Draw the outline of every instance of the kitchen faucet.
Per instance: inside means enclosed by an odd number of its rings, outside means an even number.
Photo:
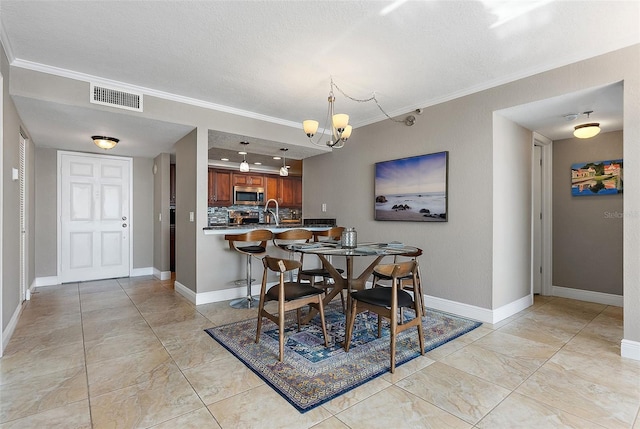
[[[264,208],[264,212],[268,212],[272,214],[274,217],[276,226],[279,226],[279,206],[277,200],[273,199],[270,199],[266,201]],[[275,204],[275,214],[272,210],[268,209],[268,205],[272,200]]]

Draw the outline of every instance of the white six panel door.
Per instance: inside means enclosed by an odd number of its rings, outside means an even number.
[[[59,278],[61,283],[130,276],[130,201],[131,159],[107,156],[59,153],[60,167],[60,241],[59,253],[60,267]]]

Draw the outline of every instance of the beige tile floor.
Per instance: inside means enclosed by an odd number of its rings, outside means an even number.
[[[0,363],[0,428],[122,428],[145,427],[170,428],[473,428],[640,428],[640,362],[619,357],[622,323],[622,308],[558,298],[536,297],[534,306],[498,324],[483,326],[401,367],[302,415],[209,336],[202,329],[256,316],[253,310],[233,310],[225,302],[195,307],[172,290],[172,283],[146,278],[133,278],[62,285],[37,289],[23,310],[20,321]]]

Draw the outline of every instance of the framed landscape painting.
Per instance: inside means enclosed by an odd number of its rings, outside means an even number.
[[[599,161],[584,163],[576,163],[571,166],[571,176],[572,174],[571,190],[572,196],[612,195],[622,193],[623,187],[623,159],[614,160]]]
[[[375,220],[386,221],[447,222],[448,180],[448,151],[375,163]]]

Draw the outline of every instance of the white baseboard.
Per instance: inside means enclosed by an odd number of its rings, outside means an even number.
[[[33,287],[50,286],[62,284],[59,280],[58,276],[47,276],[45,277],[35,277]],[[130,274],[131,277],[148,276],[155,275],[153,267],[146,267],[142,268],[137,268],[131,269]],[[171,277],[169,272],[169,276],[167,279]],[[161,280],[167,280],[162,278],[161,278]]]
[[[34,281],[34,283],[35,287],[48,286],[58,285],[61,284],[57,276],[49,276],[47,277],[36,277]]]
[[[154,266],[153,271],[153,276],[158,279],[162,281],[165,280],[169,280],[171,277],[171,271],[161,271],[157,269]]]
[[[200,293],[196,293],[191,290],[177,281],[174,281],[174,289],[190,301],[196,305],[199,305],[241,298],[246,297],[246,286],[221,290]],[[254,284],[252,287],[252,295],[259,295],[261,286],[260,284]],[[270,286],[273,284],[267,284]]]
[[[26,296],[25,298],[28,302],[31,298],[31,295],[34,291],[36,287],[36,280],[35,277],[32,283],[28,289],[26,291]]]
[[[494,310],[487,309],[458,302],[448,300],[432,296],[426,295],[424,299],[425,305],[431,308],[476,320],[486,323],[496,323],[507,318],[532,305],[533,301],[533,297],[529,295]]]
[[[640,342],[622,339],[621,344],[621,355],[623,358],[627,358],[640,361]]]
[[[146,267],[142,268],[132,268],[130,272],[130,277],[150,276],[154,275],[154,268],[152,267]]]
[[[493,310],[493,323],[499,322],[533,305],[534,301],[533,295],[530,294],[522,298]]]
[[[23,304],[18,305],[5,329],[2,334],[2,343],[0,353],[0,357],[2,356],[14,332],[18,322],[21,313],[23,308]]]
[[[184,297],[192,303],[197,305],[196,302],[197,294],[179,282],[178,281],[174,281],[174,290]]]
[[[585,290],[556,286],[552,286],[551,294],[554,296],[578,300],[614,306],[623,307],[623,296]]]

